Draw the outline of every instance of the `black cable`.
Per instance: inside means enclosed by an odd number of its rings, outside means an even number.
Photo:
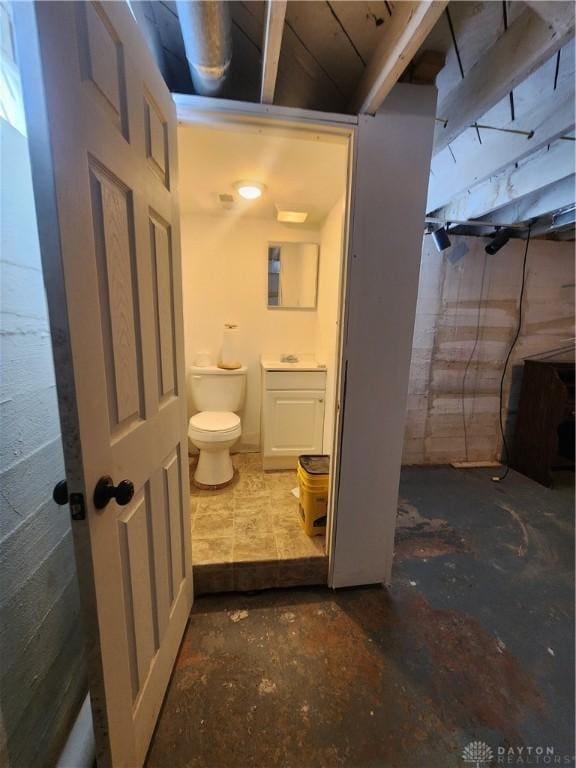
[[[519,301],[519,313],[517,329],[513,340],[508,352],[504,365],[500,382],[499,395],[499,421],[504,450],[504,457],[506,464],[505,472],[500,476],[495,476],[491,479],[496,482],[500,482],[506,478],[510,469],[508,462],[510,457],[508,445],[505,434],[504,424],[502,416],[503,404],[503,391],[505,378],[509,361],[520,334],[522,325],[522,320],[523,300],[525,288],[527,259],[531,235],[531,226],[529,226],[525,249],[522,270],[522,280]]]
[[[512,89],[509,93],[509,97],[511,117],[511,121],[515,121],[515,111],[514,92]],[[508,29],[508,17],[507,13],[506,0],[503,0],[503,24],[505,33]]]

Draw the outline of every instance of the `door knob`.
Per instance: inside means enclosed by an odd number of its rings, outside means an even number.
[[[121,506],[127,505],[133,497],[134,493],[134,484],[128,480],[123,480],[116,486],[114,486],[112,478],[108,476],[103,476],[98,482],[95,489],[93,498],[95,507],[99,509],[105,508],[111,499],[115,499],[116,503]]]
[[[68,493],[67,480],[60,480],[54,487],[52,497],[55,503],[59,505],[63,505],[67,504],[69,499]]]

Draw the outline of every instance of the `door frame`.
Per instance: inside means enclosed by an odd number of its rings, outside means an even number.
[[[353,216],[353,190],[357,152],[358,116],[255,103],[234,101],[194,95],[173,93],[172,97],[176,107],[178,125],[211,124],[235,126],[261,125],[265,128],[284,128],[288,131],[306,131],[312,133],[343,136],[348,142],[348,157],[339,287],[338,308],[338,333],[336,355],[334,414],[334,426],[332,442],[326,539],[326,548],[328,556],[328,586],[333,587],[336,530],[338,514],[338,495],[342,438],[342,424],[343,398],[345,394],[345,374],[344,343],[347,318],[349,275],[351,260],[351,231]]]

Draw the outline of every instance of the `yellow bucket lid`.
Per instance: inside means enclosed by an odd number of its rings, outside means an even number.
[[[299,458],[299,465],[304,471],[311,475],[325,475],[329,474],[330,459],[329,455],[301,455]]]

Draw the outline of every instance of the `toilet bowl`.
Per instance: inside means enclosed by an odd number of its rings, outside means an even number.
[[[189,419],[188,436],[191,444],[199,450],[199,458],[192,481],[201,488],[216,488],[223,487],[231,481],[234,475],[234,471],[229,451],[242,435],[240,418],[236,413],[243,405],[245,392],[246,368],[230,370],[213,367],[200,367],[196,366],[189,369],[189,386],[193,405],[199,411]]]
[[[219,487],[227,484],[233,477],[234,472],[229,449],[237,442],[241,435],[241,422],[239,416],[232,412],[208,411],[196,414],[189,420],[188,436],[192,444],[199,449],[199,459],[194,475],[194,482],[200,486]]]

